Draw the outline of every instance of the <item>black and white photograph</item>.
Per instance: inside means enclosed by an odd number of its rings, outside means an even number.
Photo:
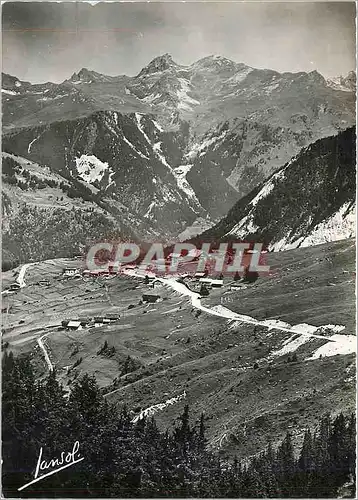
[[[356,498],[356,2],[199,1],[195,2],[11,1],[2,3],[1,152],[2,175],[1,402],[1,498]]]

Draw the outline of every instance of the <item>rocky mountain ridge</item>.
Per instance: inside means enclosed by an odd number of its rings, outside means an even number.
[[[203,220],[206,227],[224,216],[237,201],[263,182],[302,149],[320,138],[333,135],[353,124],[355,119],[354,92],[333,89],[318,72],[282,73],[270,70],[261,70],[218,56],[208,56],[188,66],[178,65],[168,53],[154,59],[135,76],[109,76],[84,68],[60,84],[51,83],[33,84],[3,74],[2,85],[3,109],[3,150],[7,153],[48,168],[74,185],[82,184],[104,202],[116,207],[115,214],[125,225],[130,212],[138,238],[171,240]]]
[[[198,237],[195,241],[228,241],[232,240],[255,241],[262,243],[270,250],[276,251],[309,246],[354,237],[355,233],[356,201],[355,165],[356,167],[355,128],[351,128],[335,136],[319,140],[304,149],[282,168],[278,170],[265,182],[257,187],[248,195],[240,200],[218,224]]]

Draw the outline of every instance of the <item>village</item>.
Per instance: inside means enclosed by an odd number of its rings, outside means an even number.
[[[138,305],[157,303],[163,301],[163,297],[157,290],[162,288],[162,284],[157,275],[151,270],[144,270],[135,264],[127,264],[118,271],[114,271],[113,267],[109,266],[109,270],[98,270],[80,269],[76,267],[63,268],[62,278],[77,278],[101,280],[113,279],[119,276],[131,277],[142,280],[143,284],[147,285],[153,292],[144,293]],[[209,269],[203,272],[187,273],[178,273],[175,277],[176,281],[184,285],[191,291],[200,294],[201,298],[208,297],[213,289],[221,289],[224,293],[231,292],[237,292],[245,288],[251,283],[255,282],[258,277],[257,273],[247,272],[241,277],[238,272],[232,277],[225,277],[222,275],[211,277],[209,275]],[[62,327],[69,330],[79,330],[85,328],[91,328],[111,324],[119,321],[121,315],[108,315],[104,317],[74,318],[62,321]],[[131,308],[135,306],[132,304],[127,307]]]
[[[138,265],[132,264],[123,265],[117,272],[111,267],[107,270],[97,270],[83,269],[79,263],[71,261],[76,265],[67,266],[59,269],[53,279],[67,287],[72,283],[96,283],[101,287],[106,287],[108,283],[119,278],[130,278],[140,282],[148,289],[142,295],[138,303],[128,305],[128,310],[143,304],[153,304],[162,302],[165,296],[160,278],[151,265],[145,270]],[[171,277],[183,285],[192,292],[199,294],[201,298],[206,298],[213,294],[215,298],[231,292],[238,292],[257,280],[257,276],[253,273],[247,273],[242,276],[237,273],[233,276],[225,276],[216,274],[209,276],[210,269],[200,272],[196,272],[190,269],[190,263],[182,267],[176,275]],[[121,318],[121,314],[102,311],[102,314],[84,315],[86,316],[76,315],[69,317],[61,318],[57,326],[59,330],[84,330],[117,324]],[[16,295],[26,287],[34,287],[45,290],[51,288],[51,280],[41,277],[32,283],[26,283],[19,273],[15,282],[9,283],[2,293],[6,295]]]

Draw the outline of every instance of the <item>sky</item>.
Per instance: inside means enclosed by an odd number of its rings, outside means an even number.
[[[94,4],[82,2],[8,2],[2,4],[2,70],[19,78],[34,83],[49,81],[60,82],[68,78],[83,67],[113,76],[123,74],[134,76],[155,57],[168,52],[177,63],[186,65],[211,54],[216,54],[259,68],[268,68],[280,71],[318,71],[326,77],[346,74],[355,67],[355,2],[223,2],[124,2],[98,3]]]

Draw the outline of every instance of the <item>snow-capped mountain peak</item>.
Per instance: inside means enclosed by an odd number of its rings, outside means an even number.
[[[150,74],[164,71],[169,69],[173,67],[178,67],[178,64],[174,62],[171,55],[167,53],[162,55],[155,58],[145,67],[141,71],[138,76],[139,77]]]

